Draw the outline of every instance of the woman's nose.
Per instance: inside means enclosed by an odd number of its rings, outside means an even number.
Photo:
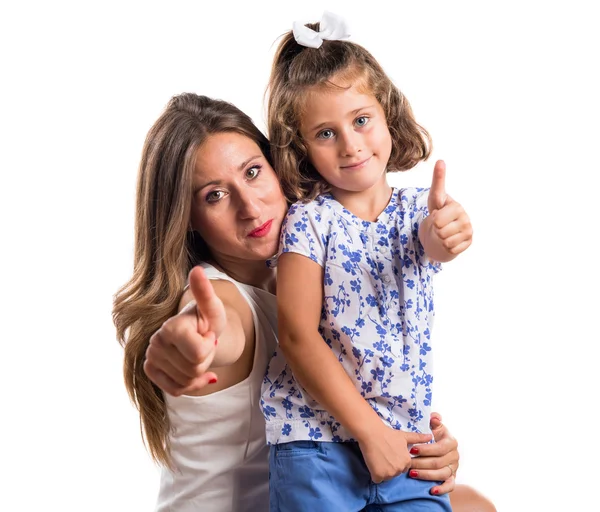
[[[239,214],[242,219],[252,219],[259,218],[261,214],[261,202],[258,197],[258,195],[250,191],[248,191],[243,194],[243,197],[240,197],[239,208]]]

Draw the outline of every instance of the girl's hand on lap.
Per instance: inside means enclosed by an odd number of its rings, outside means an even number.
[[[431,435],[405,432],[390,428],[382,423],[380,428],[370,434],[368,439],[358,441],[373,483],[379,483],[392,478],[410,469],[412,460],[408,448],[408,444],[426,443],[431,440]]]

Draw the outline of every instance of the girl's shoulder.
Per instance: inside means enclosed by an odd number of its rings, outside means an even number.
[[[417,214],[428,215],[427,207],[429,191],[429,188],[417,187],[406,187],[404,188],[397,189],[396,201],[391,206],[402,211]]]
[[[315,199],[306,201],[306,200],[297,201],[290,206],[287,216],[293,218],[300,217],[317,218],[329,214],[334,215],[336,202],[330,194],[326,194],[315,197]]]
[[[429,187],[404,187],[396,189],[398,202],[415,202],[421,200],[423,197],[427,199],[429,192]]]

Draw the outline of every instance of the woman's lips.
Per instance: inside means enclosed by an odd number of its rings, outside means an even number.
[[[250,237],[260,238],[266,236],[270,231],[273,222],[273,218],[262,225],[255,229],[251,231],[248,235]]]

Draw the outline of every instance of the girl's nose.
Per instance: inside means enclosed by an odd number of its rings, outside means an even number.
[[[359,136],[353,131],[349,131],[344,133],[339,136],[340,146],[340,152],[342,156],[346,157],[355,155],[360,152],[360,146],[358,138]]]

